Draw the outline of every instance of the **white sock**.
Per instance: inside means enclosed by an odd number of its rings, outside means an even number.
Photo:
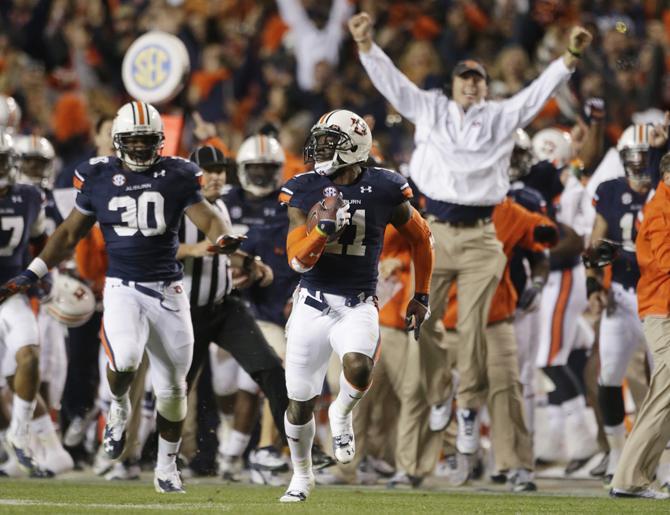
[[[156,468],[161,469],[169,468],[176,464],[176,460],[181,442],[181,438],[176,442],[170,442],[164,439],[159,434],[158,439],[158,443],[157,464]]]
[[[299,475],[310,475],[312,467],[311,452],[315,431],[315,421],[313,416],[307,424],[301,425],[297,425],[291,424],[285,414],[284,420],[285,424],[285,430],[290,451],[294,474]]]
[[[16,394],[13,394],[13,400],[11,424],[12,430],[17,433],[24,434],[28,432],[31,419],[32,419],[36,404],[36,400],[31,401],[27,401],[23,399]]]
[[[346,419],[356,405],[369,389],[370,385],[364,390],[357,389],[349,383],[345,377],[343,372],[341,372],[339,380],[340,390],[333,404],[333,413],[342,420]]]
[[[223,448],[223,452],[224,456],[239,457],[241,456],[249,443],[251,436],[250,434],[246,434],[236,430],[232,430],[228,436],[227,440]]]
[[[626,432],[624,422],[616,426],[604,426],[604,430],[608,444],[610,448],[610,452],[606,474],[614,474],[625,443]]]
[[[130,409],[130,404],[129,393],[127,392],[121,396],[117,396],[112,394],[109,411],[116,406],[123,410],[127,413]]]
[[[61,444],[52,421],[49,416],[49,415],[45,414],[31,421],[31,431],[39,438],[41,443],[46,447],[51,448],[56,448],[61,447]]]

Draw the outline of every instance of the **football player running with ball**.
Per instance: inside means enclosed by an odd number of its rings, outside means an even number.
[[[298,175],[287,182],[281,191],[280,201],[287,204],[290,223],[287,245],[287,254],[290,267],[303,275],[294,295],[293,309],[287,325],[286,375],[289,406],[285,416],[285,426],[293,467],[293,477],[280,502],[305,501],[314,484],[310,451],[315,432],[313,412],[316,400],[321,391],[332,351],[337,352],[342,364],[339,395],[328,409],[335,457],[342,463],[349,463],[354,457],[355,449],[351,411],[369,388],[374,361],[379,351],[379,321],[375,295],[379,257],[387,224],[391,224],[410,242],[415,272],[415,294],[407,306],[406,323],[417,339],[421,325],[428,314],[428,296],[433,263],[432,237],[427,224],[409,204],[413,192],[402,176],[389,170],[366,166],[371,144],[371,130],[360,116],[348,110],[335,110],[323,115],[312,128],[305,149],[305,162],[313,162],[315,171]]]
[[[75,172],[74,184],[77,191],[75,208],[49,239],[44,249],[22,273],[0,286],[0,303],[15,294],[24,292],[47,274],[48,270],[70,256],[79,240],[83,238],[97,220],[103,233],[109,261],[104,293],[104,316],[101,336],[108,358],[107,376],[112,394],[112,401],[103,438],[103,447],[111,459],[121,456],[125,444],[126,424],[130,417],[129,388],[146,348],[149,357],[153,387],[157,400],[158,456],[154,479],[155,490],[161,493],[184,493],[176,463],[183,421],[186,415],[186,375],[192,359],[194,335],[190,317],[189,302],[181,283],[183,269],[176,258],[179,224],[183,211],[212,243],[212,251],[226,254],[235,251],[242,239],[227,235],[228,225],[203,197],[201,190],[202,171],[194,164],[180,158],[160,156],[164,140],[163,125],[158,111],[149,104],[133,100],[120,108],[113,123],[112,134],[116,156],[96,157],[80,165]]]

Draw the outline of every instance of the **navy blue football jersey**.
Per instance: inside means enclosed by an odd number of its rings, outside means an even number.
[[[269,195],[259,198],[250,196],[239,186],[228,186],[224,192],[222,198],[229,212],[235,233],[246,233],[251,227],[267,225],[283,225],[287,223],[287,207],[277,202],[277,193],[273,193]]]
[[[249,301],[257,319],[268,321],[283,326],[286,322],[285,307],[300,279],[300,275],[289,267],[286,254],[286,241],[289,227],[287,215],[282,225],[262,226],[251,227],[247,233],[247,239],[242,243],[241,250],[260,257],[273,270],[274,280],[268,287],[261,287],[256,285],[244,290],[245,298]]]
[[[347,185],[334,184],[329,178],[313,172],[298,175],[288,181],[282,188],[281,200],[307,214],[313,205],[324,197],[336,195],[339,190],[350,206],[351,222],[336,241],[327,244],[324,252],[315,266],[301,277],[301,286],[329,293],[348,296],[360,294],[373,295],[376,289],[379,256],[382,250],[385,227],[390,223],[393,210],[400,204],[411,199],[414,195],[404,176],[386,169],[366,167],[354,183]]]
[[[202,200],[201,186],[202,172],[194,163],[175,157],[163,157],[143,173],[125,170],[117,157],[97,157],[79,165],[75,173],[74,185],[77,189],[76,208],[86,215],[95,216],[101,227],[108,255],[107,276],[141,282],[178,280],[182,277],[182,265],[175,257],[179,245],[178,230],[183,212],[189,206]]]
[[[525,185],[539,192],[544,198],[547,205],[548,215],[553,218],[555,213],[554,212],[553,203],[555,198],[562,193],[564,187],[560,179],[560,173],[552,163],[545,160],[537,163],[532,166],[528,175],[524,176],[521,180]]]
[[[635,240],[637,236],[636,222],[638,215],[644,204],[647,196],[633,191],[624,177],[620,177],[600,183],[594,196],[595,211],[606,220],[608,227],[606,238],[621,243],[622,247],[618,257],[612,264],[612,280],[626,287],[636,287],[640,274],[635,252]]]
[[[289,225],[287,207],[277,201],[278,191],[260,198],[250,196],[239,186],[230,186],[224,192],[222,198],[228,209],[235,233],[246,233],[247,239],[242,243],[241,250],[260,257],[273,270],[274,280],[269,286],[262,288],[256,285],[242,291],[242,295],[247,300],[258,319],[283,325],[287,322],[284,312],[286,304],[299,280],[299,275],[288,266],[286,255],[286,241]]]
[[[33,185],[17,184],[11,186],[7,194],[0,197],[0,284],[17,275],[24,269],[30,238],[39,236],[44,233],[43,196],[41,191]]]
[[[46,231],[48,235],[51,235],[59,225],[63,222],[64,218],[58,208],[54,198],[53,191],[49,189],[43,190],[45,201],[44,207],[46,219]]]

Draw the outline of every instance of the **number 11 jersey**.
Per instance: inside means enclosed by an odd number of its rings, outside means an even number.
[[[178,157],[163,157],[144,172],[134,172],[123,168],[121,160],[112,156],[94,158],[78,166],[74,176],[74,185],[77,190],[76,208],[85,215],[95,216],[100,225],[104,238],[108,255],[108,276],[136,282],[170,281],[182,279],[182,265],[175,259],[179,244],[178,231],[182,214],[187,207],[204,199],[201,192],[202,171],[193,163]]]
[[[386,169],[365,167],[355,182],[347,185],[335,184],[327,177],[311,172],[295,176],[283,186],[279,197],[280,201],[298,209],[307,214],[313,205],[325,197],[341,193],[350,206],[351,222],[336,241],[327,244],[323,254],[313,268],[302,275],[300,286],[328,293],[346,296],[362,294],[374,295],[376,290],[379,256],[382,250],[385,229],[390,222],[393,211],[398,205],[412,198],[413,193],[405,178],[399,174]]]

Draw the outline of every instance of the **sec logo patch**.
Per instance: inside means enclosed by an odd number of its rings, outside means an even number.
[[[122,186],[126,183],[126,178],[121,174],[116,174],[112,177],[112,181],[115,186]]]
[[[339,192],[336,187],[329,186],[323,189],[323,196],[326,197],[333,197],[338,196]]]

